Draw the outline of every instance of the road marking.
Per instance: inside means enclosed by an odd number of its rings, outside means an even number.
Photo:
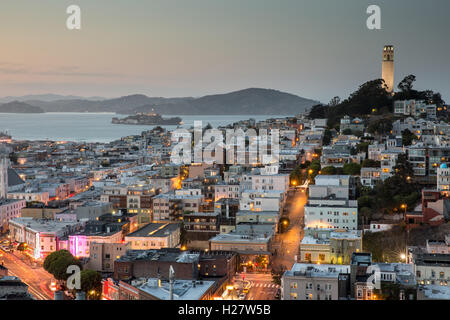
[[[51,300],[49,299],[38,291],[38,290],[34,288],[29,284],[26,282],[22,280],[21,280],[23,283],[27,285],[30,292],[31,293],[37,298],[40,300]],[[9,273],[14,276],[20,279],[15,273],[9,270]]]

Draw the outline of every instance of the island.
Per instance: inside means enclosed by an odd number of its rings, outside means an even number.
[[[117,118],[116,117],[112,118],[112,123],[115,124],[140,125],[178,125],[182,124],[182,119],[178,117],[166,118],[162,118],[162,116],[153,112],[149,113],[136,113],[136,115],[132,115],[121,119]]]

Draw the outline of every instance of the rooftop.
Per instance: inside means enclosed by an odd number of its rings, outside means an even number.
[[[192,253],[188,251],[181,251],[180,249],[170,248],[165,248],[158,250],[127,250],[126,254],[121,257],[117,261],[130,261],[143,260],[162,261],[166,262],[187,263],[192,263],[199,260],[200,254],[198,253]]]
[[[39,232],[57,232],[67,227],[74,226],[80,224],[77,222],[64,222],[53,220],[39,219],[35,219],[28,217],[22,217],[18,218],[14,218],[10,220],[10,223],[14,223],[25,226],[27,228]]]
[[[132,233],[127,235],[126,237],[162,237],[166,236],[170,234],[174,231],[180,228],[180,224],[176,223],[149,223],[147,225]]]
[[[450,300],[450,287],[446,286],[432,285],[422,285],[419,287],[419,291],[422,291],[424,295],[427,299],[438,300]]]
[[[215,281],[208,281],[174,280],[173,285],[173,300],[197,300],[201,299],[206,292],[214,285]],[[170,300],[170,286],[168,281],[162,280],[160,284],[158,278],[150,278],[146,280],[145,279],[141,282],[138,280],[132,283],[141,283],[137,285],[134,285],[141,290],[148,293],[157,298],[163,300]]]
[[[337,265],[325,264],[321,265],[315,264],[295,263],[292,268],[292,269],[285,272],[284,276],[301,276],[323,278],[338,278],[339,274],[346,274],[350,273],[350,265]]]

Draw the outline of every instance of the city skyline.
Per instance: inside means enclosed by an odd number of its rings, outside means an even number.
[[[6,44],[0,62],[0,96],[14,96],[51,93],[69,95],[115,97],[138,93],[154,96],[174,97],[195,96],[229,92],[252,87],[271,88],[327,103],[335,95],[345,98],[366,81],[381,78],[381,61],[383,45],[394,44],[396,51],[396,85],[409,73],[417,76],[416,88],[441,92],[445,101],[449,97],[450,67],[446,58],[450,45],[445,36],[445,13],[450,10],[450,4],[446,1],[434,0],[433,6],[417,1],[376,1],[381,9],[381,30],[368,30],[366,26],[368,1],[348,1],[338,4],[331,1],[316,3],[304,1],[248,1],[244,3],[211,1],[192,1],[187,4],[170,1],[154,1],[150,3],[129,0],[126,5],[122,3],[79,1],[82,19],[82,30],[70,31],[65,27],[66,9],[72,3],[63,0],[57,4],[46,0],[31,4],[25,1],[8,1],[0,14],[3,27],[0,33]]]

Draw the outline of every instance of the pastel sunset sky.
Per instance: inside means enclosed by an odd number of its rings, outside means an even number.
[[[417,76],[416,88],[438,90],[449,103],[450,97],[450,25],[448,19],[450,12],[450,1],[444,0],[218,0],[2,0],[0,7],[0,96],[48,93],[112,97],[137,93],[153,96],[196,96],[233,91],[250,87],[271,88],[326,102],[336,95],[344,98],[365,81],[381,77],[381,52],[386,43],[396,47],[396,84],[409,73]],[[66,8],[74,3],[82,9],[82,31],[69,31],[66,27]],[[366,28],[366,8],[372,4],[380,5],[382,12],[382,30],[371,31]]]

